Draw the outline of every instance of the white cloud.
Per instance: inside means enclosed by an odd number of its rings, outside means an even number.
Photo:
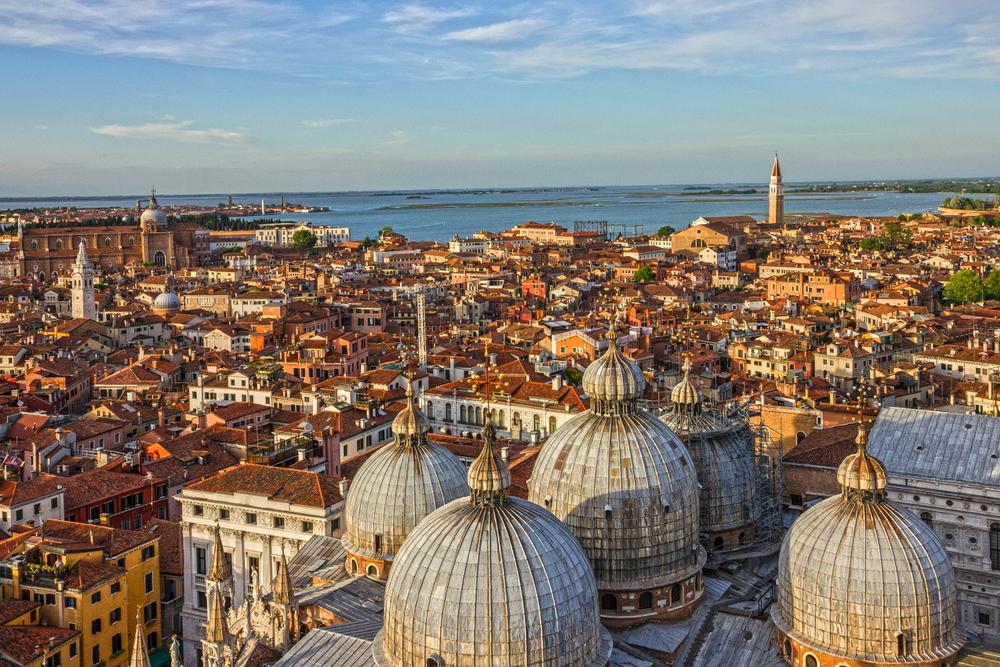
[[[247,135],[237,132],[219,129],[209,129],[203,130],[187,129],[192,121],[186,121],[178,123],[148,123],[136,126],[125,126],[118,124],[108,125],[90,129],[94,133],[121,138],[144,139],[154,139],[186,143],[207,143],[223,145],[238,145],[247,143],[250,139]]]
[[[393,139],[382,143],[385,145],[390,146],[401,146],[409,143],[410,139],[407,133],[401,130],[391,132]]]
[[[356,119],[309,119],[301,121],[303,125],[309,128],[320,128],[334,126],[354,122]]]
[[[395,26],[396,33],[415,33],[423,31],[439,23],[458,18],[468,17],[477,14],[476,9],[469,7],[463,7],[452,9],[440,9],[421,4],[404,4],[384,14],[381,21]]]
[[[49,129],[46,125],[36,125],[35,124],[34,129],[40,130],[44,131]]]
[[[475,42],[497,42],[521,39],[538,31],[545,24],[537,19],[530,18],[513,20],[494,24],[450,32],[444,38],[448,40],[457,40]]]

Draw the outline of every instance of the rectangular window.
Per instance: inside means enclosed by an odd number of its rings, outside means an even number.
[[[223,520],[228,520],[230,517],[230,511],[227,509],[220,509],[220,519]]]
[[[155,620],[157,617],[157,612],[158,602],[152,602],[144,607],[144,622],[148,623],[149,622]]]
[[[207,597],[205,592],[201,591],[197,591],[197,607],[200,609],[207,609]]]
[[[131,522],[130,518],[126,518],[121,521],[121,528],[125,530],[131,530]]]
[[[121,609],[120,607],[111,611],[109,617],[109,625],[113,625],[121,620]]]
[[[41,505],[40,503],[36,503],[33,507],[33,514],[36,516],[40,514],[41,512]]]
[[[66,596],[64,599],[64,604],[65,608],[70,609],[77,609],[77,599],[74,597]]]
[[[100,644],[93,646],[92,653],[92,664],[96,665],[101,662],[100,658],[101,654],[100,649]]]
[[[202,575],[206,574],[206,550],[203,548],[196,548],[196,570],[197,574]]]
[[[119,582],[115,582],[111,584],[110,589],[110,593],[113,595],[119,593],[121,589],[121,583]]]
[[[94,592],[91,596],[91,605],[95,605],[99,603],[101,600],[101,591],[96,591],[98,592]]]
[[[248,513],[246,516],[246,523],[249,524],[256,524],[257,522],[257,518],[256,514],[252,513]]]
[[[56,603],[56,598],[55,594],[45,594],[45,604],[47,605],[54,606]]]
[[[52,655],[45,659],[45,667],[61,667],[61,652]]]
[[[981,625],[989,626],[991,619],[991,614],[986,612],[978,612],[978,623]]]
[[[203,506],[197,505],[196,504],[193,508],[193,513],[195,516],[199,516],[203,515],[204,511]]]
[[[145,588],[145,593],[148,594],[152,593],[154,588],[154,577],[152,572],[145,574],[144,580]]]
[[[145,561],[155,557],[155,545],[151,545],[142,549],[141,555],[143,561]]]
[[[77,655],[77,644],[75,640],[74,642],[70,644],[69,649],[69,657],[74,659]],[[70,629],[75,629],[74,627]]]
[[[313,524],[310,522],[302,522],[302,531],[305,532],[312,532],[313,528]]]
[[[112,637],[112,641],[111,645],[112,655],[119,653],[122,649],[122,645],[121,634],[117,633]]]
[[[23,509],[18,509],[15,513],[15,520],[18,522],[22,521],[24,517]]]
[[[274,517],[273,523],[273,527],[276,528],[283,528],[284,526],[284,519],[280,517]]]
[[[52,498],[51,501],[50,505],[51,509],[57,509],[59,505],[59,499],[57,498]]]
[[[332,530],[339,530],[340,526],[340,522],[339,518],[334,518],[331,523],[331,526]]]
[[[92,635],[97,634],[101,632],[102,627],[102,623],[100,618],[92,620],[92,629],[91,627]]]

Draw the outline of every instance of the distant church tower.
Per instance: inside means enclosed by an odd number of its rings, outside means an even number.
[[[84,241],[81,240],[78,255],[72,269],[71,280],[71,294],[72,314],[73,318],[84,318],[96,320],[96,311],[94,291],[94,269],[86,253]]]
[[[770,181],[769,192],[769,224],[783,224],[783,205],[784,201],[782,177],[778,157],[776,152]]]

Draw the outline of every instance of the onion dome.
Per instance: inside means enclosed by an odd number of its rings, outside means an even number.
[[[156,312],[177,311],[181,310],[181,302],[179,298],[176,294],[169,292],[164,292],[157,296],[152,305],[152,310]]]
[[[684,376],[681,382],[672,389],[671,396],[671,401],[674,411],[693,415],[701,412],[701,392],[693,383],[690,378],[691,365],[690,358],[687,358],[683,366]]]
[[[427,515],[451,501],[468,496],[467,469],[464,463],[443,446],[428,440],[429,425],[426,418],[413,402],[412,386],[408,383],[406,408],[393,420],[394,442],[375,451],[356,473],[345,502],[345,529],[342,542],[348,554],[346,562],[349,571],[365,570],[364,561],[377,561],[378,576],[383,576],[409,534]]]
[[[166,225],[167,221],[165,212],[158,207],[157,201],[154,194],[150,199],[148,207],[143,212],[140,217],[140,222],[143,227],[155,231],[157,227]]]
[[[230,636],[222,597],[217,587],[211,587],[208,593],[208,610],[205,634],[205,640],[210,642],[219,643],[225,642]]]
[[[837,473],[844,490],[804,512],[794,523],[784,539],[779,561],[778,599],[771,612],[784,653],[807,651],[832,657],[835,662],[947,664],[965,643],[957,621],[955,574],[947,553],[933,530],[910,511],[885,499],[885,466],[867,453],[865,432],[859,428],[858,452],[847,457]]]
[[[613,650],[611,636],[600,624],[595,583],[587,559],[573,535],[551,513],[532,503],[509,496],[509,470],[494,444],[492,427],[484,429],[484,448],[468,472],[471,495],[439,508],[416,527],[397,556],[384,594],[384,626],[372,645],[377,667],[412,667],[468,665],[516,665],[520,667],[605,667]]]
[[[599,405],[601,410],[606,410],[608,405],[622,401],[635,402],[642,396],[645,389],[645,379],[640,368],[621,353],[616,344],[614,326],[611,325],[608,332],[609,349],[602,357],[589,365],[582,378],[582,387],[584,392],[590,399],[592,405]]]
[[[294,598],[293,587],[288,570],[286,560],[283,553],[278,565],[278,572],[276,577],[272,584],[273,602],[278,605],[287,605],[291,603]]]
[[[406,406],[395,418],[392,425],[392,429],[395,434],[400,435],[413,436],[427,434],[430,430],[430,424],[426,417],[420,410],[415,407],[413,399],[414,394],[412,384],[412,379],[408,377],[406,394],[407,402]]]
[[[690,455],[675,433],[653,415],[637,406],[644,382],[639,367],[620,353],[613,342],[606,354],[587,369],[589,375],[596,366],[601,376],[618,378],[615,382],[596,383],[592,377],[588,393],[614,387],[604,393],[592,393],[590,409],[570,420],[549,437],[539,453],[529,484],[529,499],[555,513],[577,537],[589,559],[600,590],[618,593],[647,592],[682,583],[692,595],[683,595],[684,605],[699,603],[703,596],[697,576],[707,557],[698,542],[699,505],[696,472]],[[673,605],[668,602],[661,606],[664,612]],[[615,614],[620,619],[626,614],[619,609]]]

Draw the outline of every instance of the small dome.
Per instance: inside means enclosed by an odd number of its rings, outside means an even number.
[[[170,292],[165,292],[157,296],[153,303],[152,310],[155,311],[179,311],[181,308],[181,302],[178,296]]]
[[[407,377],[407,388],[406,392],[407,400],[407,405],[395,418],[392,425],[393,432],[397,434],[414,435],[427,434],[430,430],[430,425],[425,415],[414,405],[413,396],[412,380]]]
[[[793,524],[783,542],[779,560],[778,599],[771,612],[778,632],[808,649],[842,660],[870,663],[903,663],[940,664],[959,650],[964,642],[957,620],[955,573],[948,555],[934,531],[913,513],[884,498],[884,466],[866,453],[864,430],[859,433],[859,452],[848,457],[837,473],[843,484],[843,492],[825,500],[804,512]]]
[[[395,442],[376,451],[360,468],[354,478],[345,502],[345,531],[342,540],[347,552],[355,556],[384,561],[392,561],[413,529],[428,515],[453,500],[468,497],[467,470],[459,458],[442,446],[427,439],[426,416],[412,404],[412,386],[408,391],[408,406],[393,422]],[[347,563],[350,570],[350,556]]]
[[[610,343],[608,351],[600,358],[589,365],[582,378],[582,389],[591,400],[601,403],[608,401],[635,400],[642,396],[646,385],[644,376],[638,365],[623,355],[616,345],[613,325],[609,330],[608,336]]]
[[[600,623],[596,587],[587,559],[576,539],[559,520],[536,504],[508,496],[509,472],[493,443],[492,433],[486,428],[484,449],[469,470],[470,487],[483,486],[470,497],[458,499],[432,513],[414,530],[398,554],[385,589],[383,630],[374,638],[373,653],[377,667],[425,667],[430,659],[443,666],[483,664],[529,667],[605,667],[613,649],[611,637]],[[494,474],[501,468],[507,474]]]

